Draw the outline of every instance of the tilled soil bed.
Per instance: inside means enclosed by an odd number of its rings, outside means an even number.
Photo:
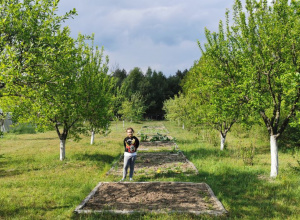
[[[198,173],[198,171],[194,165],[181,153],[159,152],[139,152],[135,164],[135,172],[134,176],[138,177],[141,176],[151,177],[152,176],[164,174],[182,174],[189,175]],[[121,177],[123,172],[123,157],[121,156],[120,161],[107,173],[112,175]]]
[[[204,213],[217,215],[221,215],[227,213],[223,206],[215,196],[210,188],[207,184],[203,183],[166,182],[122,182],[118,183],[114,182],[103,182],[98,184],[98,185],[91,193],[75,210],[78,213],[102,212],[106,211],[118,213],[147,212],[163,213],[168,212],[189,212],[197,214],[204,214]]]
[[[140,144],[138,150],[141,151],[173,151],[178,149],[177,144],[171,141],[168,142],[156,141],[151,142],[147,141],[145,142],[140,142]]]

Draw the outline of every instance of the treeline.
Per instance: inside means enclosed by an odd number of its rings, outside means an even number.
[[[300,43],[300,5],[299,1],[276,0],[271,3],[265,0],[257,1],[247,1],[244,8],[240,0],[236,0],[233,9],[232,18],[227,10],[225,22],[220,21],[218,32],[205,31],[207,43],[203,44],[198,42],[202,55],[189,71],[184,81],[182,94],[165,102],[164,108],[167,113],[167,118],[185,124],[185,126],[194,129],[204,126],[216,129],[220,135],[220,149],[224,150],[226,136],[234,124],[239,123],[249,126],[257,124],[265,127],[269,134],[271,153],[271,177],[276,177],[278,173],[278,140],[287,136],[296,138],[299,145],[300,99]]]
[[[116,81],[115,93],[118,97],[114,107],[115,117],[127,120],[133,120],[152,119],[159,120],[164,119],[163,103],[168,99],[172,98],[180,92],[182,91],[181,84],[182,79],[184,78],[188,71],[186,70],[182,71],[178,70],[175,75],[167,77],[160,71],[158,72],[149,67],[145,73],[142,72],[140,68],[136,67],[128,73],[123,69],[117,69],[112,74]]]

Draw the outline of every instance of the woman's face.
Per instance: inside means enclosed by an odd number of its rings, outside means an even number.
[[[128,137],[132,137],[133,135],[133,131],[130,129],[128,129],[127,132]]]

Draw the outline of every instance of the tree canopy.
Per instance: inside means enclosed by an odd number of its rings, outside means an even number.
[[[299,61],[300,49],[298,45],[300,33],[299,17],[300,5],[298,1],[278,0],[270,3],[266,0],[247,0],[244,8],[240,0],[236,0],[233,9],[232,23],[229,18],[230,11],[226,13],[226,25],[224,30],[222,20],[217,33],[206,30],[206,38],[207,42],[202,49],[202,55],[198,62],[192,67],[184,81],[184,91],[186,96],[195,97],[191,100],[199,106],[198,113],[203,124],[207,122],[218,128],[222,135],[228,131],[233,123],[239,120],[244,120],[250,113],[254,117],[260,117],[269,132],[271,149],[271,177],[276,177],[278,173],[278,150],[277,141],[291,121],[299,112],[300,86]]]
[[[0,106],[7,111],[12,111],[14,120],[20,122],[33,122],[41,130],[51,127],[56,129],[60,142],[60,160],[65,159],[65,142],[69,134],[78,139],[80,133],[86,133],[88,129],[103,129],[109,121],[112,80],[107,74],[107,65],[108,59],[103,59],[103,50],[89,45],[86,41],[93,38],[80,36],[76,40],[71,37],[69,27],[61,28],[61,22],[76,14],[76,11],[72,11],[63,16],[56,15],[58,1],[51,1],[47,0],[37,1],[26,1],[8,0],[3,2],[1,9],[2,18],[0,22],[1,34],[1,52],[0,56],[1,64],[1,76],[0,81],[5,85],[1,90],[2,94]],[[89,121],[89,126],[82,126],[83,121]]]

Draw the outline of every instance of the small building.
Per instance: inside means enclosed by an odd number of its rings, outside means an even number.
[[[10,114],[8,112],[5,116],[2,110],[1,108],[0,111],[0,115],[5,117],[2,118],[1,116],[0,121],[0,131],[4,132],[8,132],[10,128],[10,125],[12,125],[12,118]]]

